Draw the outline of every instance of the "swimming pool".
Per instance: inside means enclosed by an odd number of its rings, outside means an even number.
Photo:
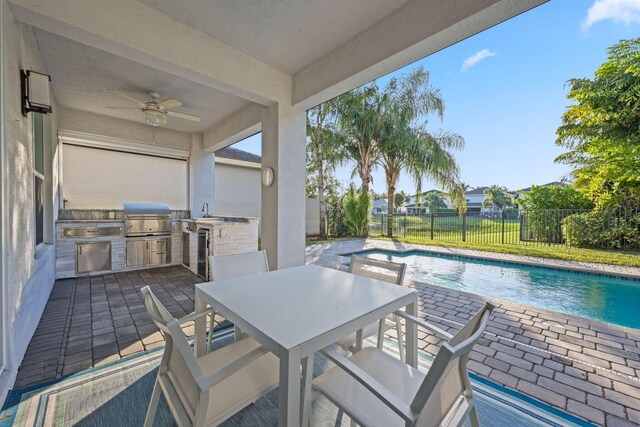
[[[411,251],[402,253],[379,250],[367,250],[353,254],[378,259],[406,263],[407,267],[406,277],[429,284],[499,299],[533,306],[587,318],[640,329],[640,282],[601,275],[567,271],[463,257],[455,257],[423,251]]]

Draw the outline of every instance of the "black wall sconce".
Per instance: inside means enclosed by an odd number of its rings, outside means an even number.
[[[21,70],[21,84],[22,110],[23,116],[26,117],[28,112],[37,112],[45,114],[53,112],[50,101],[50,87],[49,83],[51,80],[49,75],[29,70]]]

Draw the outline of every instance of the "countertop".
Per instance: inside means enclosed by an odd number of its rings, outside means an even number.
[[[249,223],[260,220],[256,217],[245,217],[223,216],[215,216],[208,218],[182,219],[174,219],[173,222],[189,222],[194,221],[198,224],[227,223]],[[56,223],[63,224],[78,224],[101,223],[123,223],[125,219],[61,219],[56,221]]]
[[[229,222],[235,222],[246,223],[258,220],[260,218],[254,217],[249,217],[227,216],[215,216],[211,217],[204,218],[204,217],[199,218],[185,219],[175,220],[180,221],[189,222],[194,221],[197,223],[213,223],[218,222],[222,223]]]
[[[124,223],[124,219],[66,219],[62,220],[57,220],[56,223],[63,224],[78,224],[78,223],[82,224],[97,223]]]

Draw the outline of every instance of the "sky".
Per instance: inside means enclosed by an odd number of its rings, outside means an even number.
[[[569,168],[553,161],[564,149],[555,145],[556,131],[561,122],[562,114],[571,103],[566,97],[568,90],[566,83],[571,78],[593,77],[593,73],[606,60],[607,48],[621,40],[640,37],[640,0],[552,0],[547,3],[376,80],[382,88],[392,76],[399,76],[418,66],[423,66],[430,74],[430,84],[441,91],[446,107],[444,120],[429,116],[428,128],[432,131],[441,129],[457,133],[465,139],[465,148],[454,155],[461,169],[461,181],[474,187],[497,184],[514,190],[568,178]],[[260,133],[233,146],[260,155]],[[385,176],[378,170],[373,173],[372,189],[378,193],[386,192]],[[403,174],[396,188],[412,195],[415,191],[415,181]],[[338,168],[334,174],[346,187],[351,181],[352,166]],[[425,180],[422,185],[424,191],[435,187],[432,183]],[[356,177],[352,181],[358,186],[361,181]]]

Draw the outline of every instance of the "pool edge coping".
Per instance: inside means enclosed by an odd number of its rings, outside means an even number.
[[[520,265],[517,261],[513,261],[480,256],[461,254],[451,254],[443,252],[432,251],[427,249],[409,249],[401,250],[376,247],[370,247],[351,252],[335,254],[346,258],[356,252],[366,252],[381,251],[392,252],[402,254],[409,252],[420,252],[446,256],[453,258],[466,258],[489,261],[495,262],[499,264],[510,264],[516,266]],[[622,328],[625,333],[632,333],[637,334],[640,329],[596,319],[592,319],[549,309],[515,302],[493,297],[476,294],[468,291],[459,290],[454,291],[473,296],[480,296],[500,303],[505,302],[511,304],[516,304],[523,307],[553,314],[554,313],[573,318],[577,320],[587,320],[590,322],[596,322],[608,327]],[[640,275],[629,277],[619,277],[615,274],[603,273],[596,271],[581,271],[555,266],[541,266],[529,261],[521,265],[575,273],[610,278],[616,278],[640,284]],[[411,283],[415,283],[430,286],[438,286],[427,282],[414,279],[406,279]]]
[[[452,253],[435,249],[413,248],[415,249],[390,249],[378,247],[366,247],[359,250],[336,254],[337,256],[346,257],[350,256],[355,253],[382,251],[404,254],[410,252],[420,252],[456,258],[466,258],[478,260],[490,261],[501,264],[508,264],[516,266],[523,266],[532,267],[592,275],[637,282],[640,282],[640,274],[616,272],[605,272],[597,269],[584,266],[560,266],[547,262],[547,258],[536,258],[536,261],[524,259],[517,261],[490,255],[471,254],[463,253]],[[560,260],[569,263],[576,261]],[[491,255],[495,252],[487,252]],[[458,249],[456,248],[447,248],[450,249]],[[608,266],[607,263],[602,265]]]

